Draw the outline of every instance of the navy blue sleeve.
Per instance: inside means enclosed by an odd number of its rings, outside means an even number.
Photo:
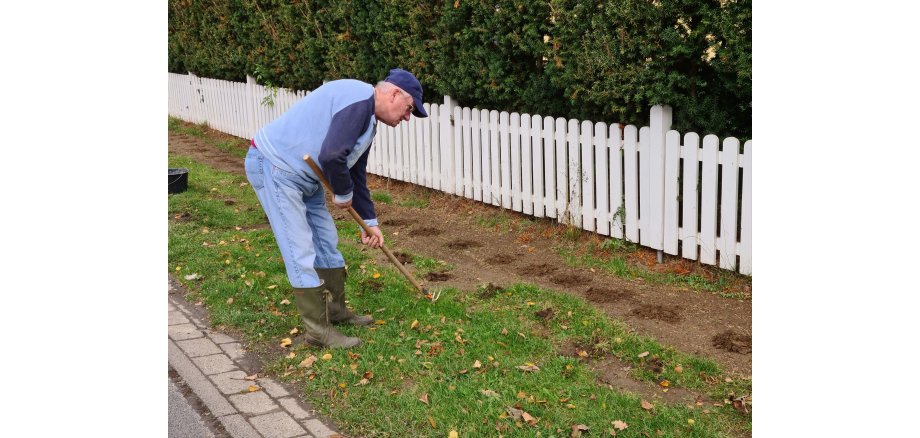
[[[366,183],[366,167],[370,150],[370,146],[350,170],[351,176],[354,183],[354,188],[352,202],[352,206],[362,219],[366,220],[376,219],[376,215],[373,202],[370,196],[370,193]]]
[[[372,104],[372,100],[365,100],[348,105],[333,116],[318,158],[321,167],[333,190],[335,195],[349,195],[353,189],[352,179],[347,164],[347,157],[356,144],[357,140],[367,128],[370,122]]]

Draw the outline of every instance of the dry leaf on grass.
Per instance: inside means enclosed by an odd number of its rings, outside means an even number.
[[[611,422],[611,423],[615,429],[619,430],[623,430],[627,428],[628,424],[621,420],[616,420]]]
[[[570,436],[573,438],[581,437],[583,432],[587,432],[589,429],[589,427],[585,425],[582,424],[572,425],[572,432]]]
[[[485,390],[480,390],[480,393],[488,397],[497,397],[500,395],[497,393],[489,389],[483,389]]]
[[[310,355],[310,356],[303,360],[299,365],[299,367],[305,368],[309,368],[313,366],[313,365],[317,359],[318,358],[314,355]]]
[[[527,423],[531,425],[536,425],[538,420],[530,415],[530,414],[526,412],[522,412],[522,419]]]
[[[282,348],[287,347],[291,345],[292,344],[292,340],[289,338],[285,338],[281,340],[280,345]]]
[[[654,408],[654,405],[651,403],[643,399],[642,401],[641,399],[641,407],[646,410],[650,410]]]
[[[535,372],[540,370],[540,368],[534,364],[532,363],[525,363],[525,365],[517,366],[515,367],[525,372]]]
[[[425,393],[417,400],[419,400],[426,405],[429,405],[428,396],[428,395],[429,394]]]

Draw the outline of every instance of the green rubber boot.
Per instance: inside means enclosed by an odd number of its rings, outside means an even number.
[[[373,318],[369,315],[357,315],[349,310],[345,303],[345,282],[347,278],[347,271],[345,267],[340,268],[315,268],[320,279],[324,281],[326,286],[332,294],[332,301],[330,304],[330,321],[334,324],[350,324],[362,326],[373,324]]]
[[[334,328],[329,320],[332,298],[332,294],[324,284],[313,288],[294,288],[293,290],[296,304],[301,315],[305,328],[303,336],[303,342],[319,347],[342,348],[348,348],[355,347],[361,344],[361,340],[355,337],[347,337]]]

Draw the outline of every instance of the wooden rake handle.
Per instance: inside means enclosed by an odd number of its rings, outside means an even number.
[[[424,295],[428,295],[428,292],[420,285],[395,256],[386,246],[382,244],[381,249],[388,258],[411,283],[415,287]],[[304,155],[304,159],[318,177],[325,188],[334,195],[332,188],[321,169],[309,155]],[[371,235],[371,231],[360,216],[350,205],[347,210],[353,219],[359,224],[366,234]]]

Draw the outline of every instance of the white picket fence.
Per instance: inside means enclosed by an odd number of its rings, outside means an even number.
[[[430,117],[413,119],[394,128],[379,123],[368,164],[368,172],[446,192],[537,217],[546,217],[606,236],[626,240],[673,255],[752,276],[751,140],[744,143],[743,154],[737,138],[702,137],[692,131],[683,135],[671,129],[672,112],[668,106],[652,107],[649,127],[641,127],[466,108],[453,105],[448,96],[443,104],[423,104]],[[207,123],[211,128],[248,139],[262,126],[277,117],[307,93],[280,89],[271,106],[262,104],[269,91],[249,77],[246,84],[169,73],[169,115],[194,123]]]

